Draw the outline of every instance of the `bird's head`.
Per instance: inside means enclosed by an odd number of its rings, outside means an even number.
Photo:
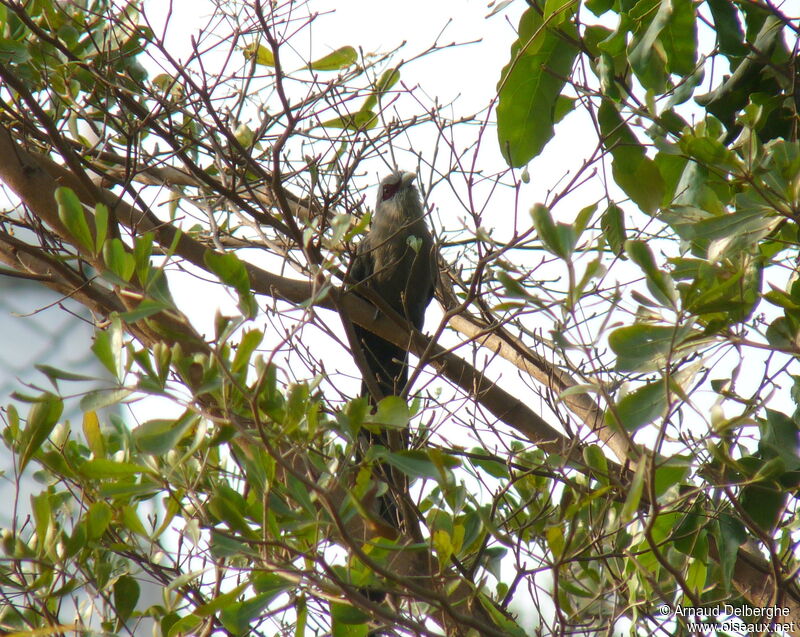
[[[418,192],[414,184],[416,174],[411,172],[395,171],[382,180],[379,187],[376,208],[376,216],[382,217],[389,216],[402,220],[411,220],[423,217],[423,213]]]

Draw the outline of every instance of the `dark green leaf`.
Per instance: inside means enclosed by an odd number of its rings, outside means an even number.
[[[736,6],[728,0],[706,0],[706,4],[709,6],[715,27],[715,31],[720,51],[724,55],[733,63],[733,69],[737,65],[741,58],[748,54],[748,50],[744,42],[745,36],[738,17]]]
[[[574,4],[569,4],[566,11],[545,21],[535,8],[529,8],[521,17],[518,30],[518,39],[512,44],[510,61],[502,71],[498,89],[499,100],[497,108],[498,136],[501,151],[509,165],[520,167],[539,154],[553,135],[558,100],[579,50],[572,44],[578,40],[577,30],[572,22],[566,19],[574,12]]]
[[[664,495],[671,487],[676,486],[685,479],[689,473],[691,466],[691,457],[687,456],[673,456],[664,463],[657,466],[655,470],[654,483],[654,490],[657,497]]]
[[[636,389],[619,400],[614,409],[610,408],[607,414],[607,418],[612,418],[626,430],[630,433],[634,432],[641,427],[664,415],[668,404],[664,381],[656,381],[645,385]]]
[[[787,493],[783,490],[773,486],[761,483],[746,485],[742,490],[740,496],[740,502],[743,509],[762,531],[771,533],[778,521],[785,504]]]
[[[71,189],[64,187],[58,187],[55,192],[55,198],[58,205],[58,214],[61,221],[70,233],[78,242],[79,246],[89,254],[94,253],[94,241],[86,219],[82,204],[77,196]]]
[[[669,19],[659,38],[667,57],[667,70],[671,73],[684,76],[692,74],[695,70],[697,58],[697,19],[695,13],[695,6],[693,0],[662,0],[662,4],[668,4],[670,8]]]
[[[252,598],[241,602],[237,602],[222,610],[219,616],[221,622],[226,629],[235,635],[243,635],[249,633],[253,622],[260,616],[270,603],[271,597],[267,594],[257,594]]]
[[[223,283],[234,288],[239,296],[239,309],[246,318],[253,318],[257,312],[256,300],[251,290],[249,276],[244,263],[234,253],[220,253],[208,250],[204,255],[204,262],[220,279]]]
[[[779,411],[766,409],[766,419],[759,421],[762,434],[758,444],[759,453],[766,459],[781,458],[784,462],[788,470],[795,470],[800,468],[800,457],[797,452],[800,447],[800,431],[795,421]]]
[[[668,25],[672,8],[671,0],[662,0],[659,9],[651,19],[648,13],[640,23],[647,26],[643,33],[638,34],[630,44],[628,57],[632,69],[643,86],[657,93],[663,93],[666,87],[668,75],[663,54],[663,48],[657,45],[661,33]]]
[[[645,150],[620,115],[614,103],[607,99],[603,99],[598,114],[598,119],[603,137],[604,145],[612,155],[612,169],[615,181],[636,204],[646,213],[653,214],[661,204],[665,188],[663,179],[655,162],[646,156]]]
[[[20,473],[24,470],[30,460],[39,449],[48,437],[57,423],[63,411],[63,403],[60,397],[53,394],[46,393],[30,408],[26,425],[20,439],[21,445],[19,468]]]
[[[572,252],[576,239],[576,234],[573,228],[567,225],[554,223],[549,210],[545,205],[537,204],[531,209],[531,214],[537,233],[546,247],[553,253],[563,259],[568,259]]]
[[[394,466],[407,475],[413,478],[429,478],[438,480],[442,478],[442,474],[439,467],[430,457],[428,453],[422,450],[404,450],[406,451],[392,452],[387,453],[385,458],[388,463]]]
[[[631,260],[639,266],[645,274],[649,290],[660,302],[669,307],[674,307],[677,300],[677,292],[671,276],[658,267],[648,244],[640,240],[628,240],[625,244],[625,250]]]
[[[258,536],[248,524],[243,514],[244,508],[241,496],[228,487],[221,486],[211,498],[208,504],[209,509],[219,520],[223,521],[233,530],[238,532],[248,539],[258,539]]]
[[[353,626],[356,625],[363,625],[364,629],[368,630],[366,623],[370,617],[362,611],[348,604],[331,604],[332,621]],[[356,634],[349,632],[345,634],[351,635]],[[365,631],[364,635],[368,634]]]
[[[140,587],[136,580],[131,576],[126,574],[118,578],[114,585],[114,606],[116,611],[117,629],[121,630],[124,625],[130,617],[135,608],[139,598],[140,592]]]
[[[731,582],[738,554],[739,547],[747,541],[747,532],[740,520],[726,513],[721,513],[717,521],[716,536],[719,549],[720,562],[723,576],[723,585],[726,592],[731,590]]]
[[[618,256],[622,254],[626,237],[625,223],[623,210],[612,202],[604,212],[601,218],[601,227],[605,240],[612,251]]]

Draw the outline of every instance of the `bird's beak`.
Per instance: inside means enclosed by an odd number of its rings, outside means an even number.
[[[416,178],[416,173],[412,172],[403,172],[400,179],[401,183],[401,187],[405,187],[413,183]]]

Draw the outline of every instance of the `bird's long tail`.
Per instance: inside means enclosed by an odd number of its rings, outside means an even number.
[[[364,353],[370,376],[374,383],[362,381],[362,395],[369,396],[372,403],[376,405],[380,398],[401,393],[408,379],[407,352],[403,349],[366,330],[356,327],[356,334]],[[396,494],[405,492],[407,485],[406,477],[385,463],[378,467],[379,478],[387,483],[389,491],[378,499],[378,512],[383,520],[392,527],[399,530],[403,525]],[[408,431],[404,431],[401,436],[390,437],[388,431],[372,432],[365,429],[362,433],[364,443],[369,446],[381,445],[392,451],[397,451],[398,444],[403,448],[407,448],[409,443]],[[380,396],[376,396],[370,389],[371,383],[380,391]]]

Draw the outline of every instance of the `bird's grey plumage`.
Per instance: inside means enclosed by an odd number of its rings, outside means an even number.
[[[381,182],[371,229],[359,246],[351,270],[351,278],[356,283],[372,290],[396,312],[407,319],[417,329],[422,329],[425,311],[433,295],[436,273],[433,240],[426,223],[418,192],[413,183],[414,173],[394,172]],[[369,370],[383,396],[371,396],[375,401],[388,395],[399,395],[407,382],[407,352],[364,329],[356,326],[356,336],[363,347]]]
[[[433,240],[426,223],[418,192],[413,182],[416,175],[397,171],[388,176],[381,182],[370,231],[359,245],[353,261],[350,274],[356,290],[367,287],[396,312],[410,322],[418,330],[422,329],[425,311],[433,295],[437,271]],[[353,327],[367,367],[362,372],[371,376],[370,382],[362,381],[362,395],[369,395],[373,404],[387,396],[401,394],[408,380],[408,352],[359,326]],[[393,495],[388,493],[379,499],[380,517],[399,529],[403,522]],[[390,466],[384,464],[379,470],[395,491],[406,491],[406,482],[404,476],[393,476]],[[380,444],[391,449],[390,436],[385,432],[375,434],[363,429],[362,440],[369,445]],[[403,432],[400,438],[404,447],[408,445],[408,432]],[[377,389],[378,395],[369,388]]]

